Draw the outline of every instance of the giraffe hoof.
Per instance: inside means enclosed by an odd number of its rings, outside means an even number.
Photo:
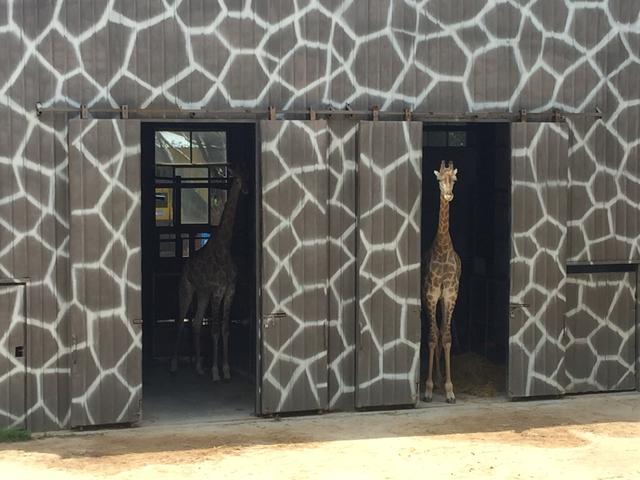
[[[196,371],[199,376],[203,376],[205,372],[204,371],[201,365],[199,365],[196,367]]]
[[[424,396],[423,397],[423,401],[427,403],[431,403],[432,401],[432,397],[426,395]]]
[[[225,381],[229,381],[231,380],[230,369],[228,366],[224,366],[226,367],[223,367],[223,378]]]
[[[447,398],[446,401],[448,404],[455,404],[456,402],[456,401],[455,397],[451,397],[453,398]]]
[[[213,368],[215,369],[212,369],[212,378],[213,382],[219,382],[220,380],[220,378],[219,373],[217,368]]]

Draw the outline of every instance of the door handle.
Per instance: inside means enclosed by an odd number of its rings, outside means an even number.
[[[285,318],[286,316],[287,315],[283,312],[274,312],[276,313],[268,314],[263,316],[263,321],[264,327],[265,329],[270,328],[274,325],[276,319],[281,318]]]
[[[76,365],[77,361],[77,338],[75,334],[72,334],[72,350],[71,354],[72,360],[72,364]]]
[[[510,303],[509,306],[510,309],[527,308],[530,306],[529,304],[525,303]]]

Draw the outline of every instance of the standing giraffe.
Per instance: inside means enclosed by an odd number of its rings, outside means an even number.
[[[218,365],[218,345],[221,330],[223,343],[223,379],[230,379],[230,370],[228,362],[228,345],[230,321],[230,310],[236,287],[237,268],[231,254],[231,242],[240,192],[246,193],[241,176],[234,176],[220,223],[207,243],[186,260],[183,267],[179,285],[179,315],[177,319],[177,334],[171,365],[171,372],[177,371],[179,345],[185,317],[192,301],[196,300],[196,311],[193,321],[193,337],[196,360],[196,370],[200,376],[204,374],[201,356],[201,335],[203,318],[208,305],[211,304],[212,320],[211,324],[213,345],[212,354],[213,359],[212,372],[213,381],[220,380]]]
[[[430,321],[429,346],[429,362],[424,401],[431,401],[433,393],[433,368],[434,358],[439,372],[439,358],[441,346],[444,350],[445,370],[445,386],[446,402],[455,404],[455,398],[451,376],[450,356],[451,344],[451,322],[458,294],[461,271],[461,261],[453,246],[449,231],[449,205],[453,198],[453,188],[457,178],[457,172],[451,161],[447,167],[443,160],[439,171],[433,171],[439,183],[440,193],[440,204],[438,229],[434,240],[425,258],[424,299]],[[442,319],[442,333],[440,337],[436,317],[436,310],[439,300],[441,305]]]

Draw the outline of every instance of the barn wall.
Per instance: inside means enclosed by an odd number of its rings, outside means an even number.
[[[327,352],[328,305],[327,301],[329,228],[328,216],[329,178],[327,157],[328,135],[327,122],[323,120],[310,121],[260,121],[261,150],[262,244],[262,317],[261,332],[262,346],[261,413],[268,414],[299,411],[327,410],[328,365]]]
[[[142,349],[141,262],[141,226],[140,211],[141,199],[140,122],[136,120],[73,120],[69,126],[69,159],[70,252],[72,297],[68,315],[72,346],[71,373],[71,426],[101,425],[117,422],[131,422],[139,419],[142,391],[141,360]]]
[[[567,191],[568,134],[566,126],[549,123],[514,123],[511,127],[511,224],[510,303],[523,306],[512,311],[509,327],[508,394],[513,397],[564,394],[564,363],[565,352],[561,342],[566,313],[567,205],[565,196]]]
[[[329,233],[330,237],[329,252],[329,341],[328,348],[329,376],[328,380],[329,396],[329,408],[333,410],[346,410],[354,408],[355,389],[356,325],[356,279],[357,275],[356,254],[357,229],[356,224],[356,166],[358,122],[353,120],[328,120],[329,140],[328,162],[329,172]]]
[[[0,279],[29,278],[27,290],[30,340],[38,347],[28,353],[28,413],[32,427],[39,430],[66,426],[69,420],[67,311],[69,307],[69,226],[67,198],[67,118],[63,115],[36,117],[33,105],[107,106],[204,108],[253,107],[286,109],[323,106],[365,108],[378,103],[383,110],[408,107],[417,111],[545,110],[554,107],[577,112],[602,108],[604,119],[595,123],[571,120],[569,260],[610,261],[640,261],[640,226],[637,215],[640,202],[640,120],[640,36],[638,32],[640,3],[628,1],[576,2],[569,0],[434,0],[418,5],[400,0],[339,0],[203,1],[118,0],[111,2],[80,0],[13,0],[0,5]],[[0,372],[0,389],[11,376]]]
[[[416,404],[419,396],[418,379],[419,373],[421,325],[420,317],[421,259],[420,225],[422,201],[422,124],[418,122],[361,122],[359,127],[357,197],[358,238],[357,251],[357,330],[356,407],[366,407]]]
[[[566,377],[566,390],[571,393],[595,391],[620,390],[631,390],[636,388],[636,344],[637,340],[636,323],[636,272],[626,272],[582,273],[568,275],[566,288],[567,306],[566,328],[564,338]]]

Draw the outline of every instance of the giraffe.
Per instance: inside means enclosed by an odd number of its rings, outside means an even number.
[[[222,372],[225,380],[230,379],[230,370],[228,362],[228,345],[230,321],[230,310],[236,287],[237,269],[231,254],[231,243],[234,224],[240,193],[246,194],[247,192],[241,175],[234,175],[219,226],[215,229],[209,241],[185,261],[179,283],[179,312],[175,345],[171,365],[171,371],[176,372],[178,364],[178,350],[185,317],[192,302],[196,301],[196,310],[193,322],[193,337],[196,360],[196,370],[199,375],[204,374],[200,352],[201,348],[201,335],[203,318],[208,305],[211,304],[212,320],[213,363],[211,372],[213,381],[220,381],[218,362],[218,346],[221,332],[222,336],[223,358]]]
[[[450,354],[451,348],[451,321],[457,298],[461,271],[461,261],[459,255],[455,252],[449,231],[449,206],[454,197],[453,188],[457,178],[457,170],[450,161],[448,167],[443,160],[438,171],[433,171],[439,183],[440,193],[440,203],[438,229],[434,240],[424,259],[424,301],[430,322],[429,343],[429,362],[424,401],[431,401],[433,393],[433,365],[434,359],[439,373],[439,357],[442,349],[444,350],[445,370],[445,394],[447,403],[455,403],[455,398],[451,376]],[[440,302],[442,315],[442,333],[439,332],[436,317],[437,302]]]

